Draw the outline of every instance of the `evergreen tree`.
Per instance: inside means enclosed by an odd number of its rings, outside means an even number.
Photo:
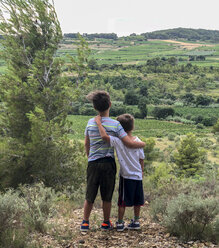
[[[8,146],[1,158],[0,179],[4,180],[4,186],[16,186],[20,183],[30,183],[36,180],[43,180],[47,186],[61,186],[70,181],[77,182],[78,172],[80,172],[80,162],[75,169],[76,161],[74,158],[76,152],[80,156],[79,148],[70,145],[67,135],[67,116],[70,106],[72,95],[72,90],[70,86],[70,81],[63,77],[61,68],[63,63],[60,59],[54,58],[60,42],[62,38],[62,34],[59,22],[53,4],[48,0],[0,0],[1,14],[0,30],[4,38],[1,42],[3,46],[3,56],[7,64],[8,69],[6,74],[0,80],[1,98],[4,103],[0,118],[1,130],[8,144]],[[67,173],[69,178],[65,177]]]
[[[178,149],[178,152],[174,154],[175,163],[176,163],[179,175],[182,176],[188,177],[193,176],[198,173],[200,173],[203,168],[203,164],[205,160],[205,152],[202,148],[201,150],[199,143],[198,143],[194,134],[188,134],[181,142],[181,143]]]

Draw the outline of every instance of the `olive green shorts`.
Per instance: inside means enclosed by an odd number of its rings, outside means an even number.
[[[98,159],[97,160],[88,162],[87,173],[87,185],[86,196],[86,200],[92,203],[94,203],[99,188],[100,186],[100,191],[102,200],[107,202],[111,202],[115,186],[116,168],[116,164],[114,158],[108,157],[104,158]]]

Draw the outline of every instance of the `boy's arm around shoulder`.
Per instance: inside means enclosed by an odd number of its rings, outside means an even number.
[[[122,143],[123,141],[124,145],[130,148],[141,148],[145,147],[145,142],[140,141],[136,141],[132,140],[128,135],[123,138],[122,139]]]
[[[95,117],[95,120],[97,124],[100,134],[101,138],[108,143],[110,143],[110,138],[108,134],[106,132],[103,126],[102,125],[101,120],[101,116],[99,115]]]

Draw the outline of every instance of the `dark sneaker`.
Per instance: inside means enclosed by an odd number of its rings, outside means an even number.
[[[140,223],[136,221],[132,220],[131,221],[127,228],[129,229],[138,230],[140,229]]]
[[[80,231],[84,232],[89,231],[89,221],[86,221],[84,219],[80,227]]]
[[[103,222],[101,226],[101,230],[105,230],[103,231],[108,230],[112,230],[113,229],[113,225],[112,225],[111,221],[107,221],[109,222]]]
[[[124,225],[125,223],[124,222],[120,223],[116,222],[116,227],[117,231],[124,231],[125,227]]]

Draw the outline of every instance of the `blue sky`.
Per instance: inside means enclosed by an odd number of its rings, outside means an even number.
[[[151,31],[178,27],[195,28],[199,28],[219,30],[219,0],[76,0],[54,0],[57,13],[64,33],[72,32],[89,33],[107,33],[112,32],[116,33],[120,36],[134,33],[138,34]]]

